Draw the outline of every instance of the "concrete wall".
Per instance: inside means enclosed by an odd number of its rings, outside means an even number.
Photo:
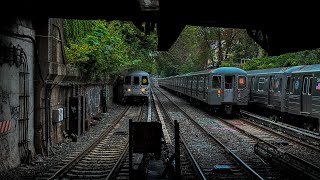
[[[69,98],[75,96],[84,96],[84,108],[83,119],[90,122],[94,116],[106,111],[113,102],[113,89],[111,81],[95,82],[85,82],[82,78],[83,76],[78,69],[68,64],[64,54],[63,19],[44,19],[36,22],[26,19],[14,19],[4,22],[0,22],[0,122],[0,172],[17,166],[22,163],[30,163],[31,158],[38,154],[45,156],[49,155],[55,145],[66,140],[64,135],[70,128],[70,121]],[[60,108],[63,108],[63,115],[61,121],[57,121],[57,113]],[[27,145],[25,149],[17,144],[24,141]]]
[[[85,105],[83,103],[84,112],[83,116],[84,120],[91,121],[93,116],[95,116],[103,112],[103,103],[112,103],[112,97],[110,97],[110,86],[106,83],[100,84],[93,82],[83,82],[82,79],[83,76],[78,69],[68,64],[64,54],[63,45],[64,40],[63,33],[63,19],[50,19],[46,22],[43,22],[43,25],[37,28],[37,32],[42,35],[37,38],[38,42],[41,72],[44,82],[41,82],[41,76],[37,77],[39,84],[38,91],[41,96],[37,97],[39,104],[37,108],[39,112],[39,116],[36,121],[43,125],[40,131],[38,142],[44,141],[44,150],[48,153],[50,153],[50,148],[56,144],[65,141],[64,132],[69,133],[70,127],[70,119],[69,98],[75,96],[83,96]],[[61,107],[63,110],[63,121],[56,121],[57,117],[56,113]],[[108,102],[102,102],[102,91],[107,91]],[[46,23],[48,27],[44,27]],[[42,150],[37,152],[42,152]]]
[[[12,21],[6,25],[1,26],[0,41],[0,45],[1,49],[0,54],[0,171],[19,165],[21,161],[27,155],[24,153],[34,153],[33,142],[33,137],[34,133],[33,128],[34,124],[33,103],[34,94],[33,89],[33,74],[34,52],[34,45],[32,40],[35,36],[31,21],[26,19],[12,19]],[[18,146],[19,141],[23,139],[25,139],[27,145],[27,149]],[[26,132],[27,136],[23,136],[22,132]]]

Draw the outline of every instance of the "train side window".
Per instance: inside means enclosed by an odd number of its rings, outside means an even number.
[[[204,81],[204,77],[203,76],[199,76],[199,85],[198,85],[200,90],[202,90]]]
[[[263,91],[265,80],[265,78],[259,78],[258,87],[258,91]]]
[[[246,86],[246,77],[244,76],[238,76],[238,89],[244,89]]]
[[[277,92],[281,92],[282,86],[282,78],[278,79],[278,86],[277,89],[278,87]]]
[[[213,76],[212,81],[212,88],[215,89],[220,89],[221,87],[221,76]]]
[[[290,86],[290,81],[291,83],[290,79],[291,81],[291,77],[288,76],[287,78],[286,87],[285,88],[286,92],[289,92]]]
[[[255,77],[252,77],[251,82],[252,80],[252,87],[251,85],[252,90],[255,90]]]
[[[208,76],[205,76],[205,85],[206,89],[208,89],[209,83],[208,82],[208,78],[209,80]]]
[[[139,85],[139,76],[134,76],[133,85]]]
[[[125,79],[125,85],[131,85],[131,76],[126,76]]]
[[[311,95],[312,91],[312,85],[313,79],[311,76],[309,79],[308,93],[308,95]]]
[[[291,83],[291,89],[290,93],[293,94],[294,93],[294,89],[295,87],[294,86],[295,82],[295,78],[293,76]]]
[[[148,79],[148,77],[146,76],[142,76],[142,83],[140,84],[144,85],[148,85],[149,84]]]
[[[308,81],[308,77],[304,77],[303,84],[303,94],[305,95],[307,92]]]
[[[197,87],[197,76],[193,76],[193,80],[192,83],[193,81],[192,88],[192,89],[196,89]]]

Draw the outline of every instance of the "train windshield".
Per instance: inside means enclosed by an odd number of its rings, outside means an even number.
[[[212,88],[215,89],[220,89],[221,87],[221,76],[213,76],[212,81]]]
[[[148,85],[149,84],[148,81],[148,77],[146,76],[142,76],[142,80],[141,84],[144,85]]]
[[[225,89],[233,89],[233,76],[225,76]]]
[[[139,76],[134,76],[133,85],[139,85]]]
[[[131,85],[131,76],[126,76],[125,79],[125,85]]]

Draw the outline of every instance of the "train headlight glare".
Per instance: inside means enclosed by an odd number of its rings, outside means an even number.
[[[220,89],[216,92],[219,94],[223,93],[222,92]]]
[[[145,88],[141,88],[141,92],[144,93],[145,93],[146,89],[145,91]]]
[[[131,89],[129,88],[126,90],[129,92],[131,92]]]

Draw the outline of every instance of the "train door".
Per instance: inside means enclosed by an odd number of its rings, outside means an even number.
[[[249,89],[250,91],[249,95],[251,96],[249,97],[251,102],[252,100],[253,102],[253,93],[255,89],[254,86],[255,88],[255,77],[251,77],[250,80],[251,81]]]
[[[224,102],[233,102],[234,94],[234,76],[225,76],[225,80],[224,85],[225,83],[224,89],[224,93],[223,91],[224,97]]]
[[[310,114],[311,113],[312,103],[312,87],[313,77],[309,76],[311,75],[305,75],[307,76],[303,76],[303,84],[302,88],[301,103],[301,112]]]
[[[272,105],[273,100],[274,96],[273,98],[274,88],[273,88],[274,86],[274,81],[275,83],[274,78],[273,76],[270,76],[269,80],[268,93],[268,105]]]
[[[206,96],[207,82],[207,76],[203,76],[203,82],[204,80],[203,85],[203,100],[206,100]]]
[[[283,100],[284,105],[283,105],[285,109],[286,112],[289,105],[289,101],[290,89],[290,84],[292,81],[290,76],[287,76],[286,84],[285,89],[285,94]]]

